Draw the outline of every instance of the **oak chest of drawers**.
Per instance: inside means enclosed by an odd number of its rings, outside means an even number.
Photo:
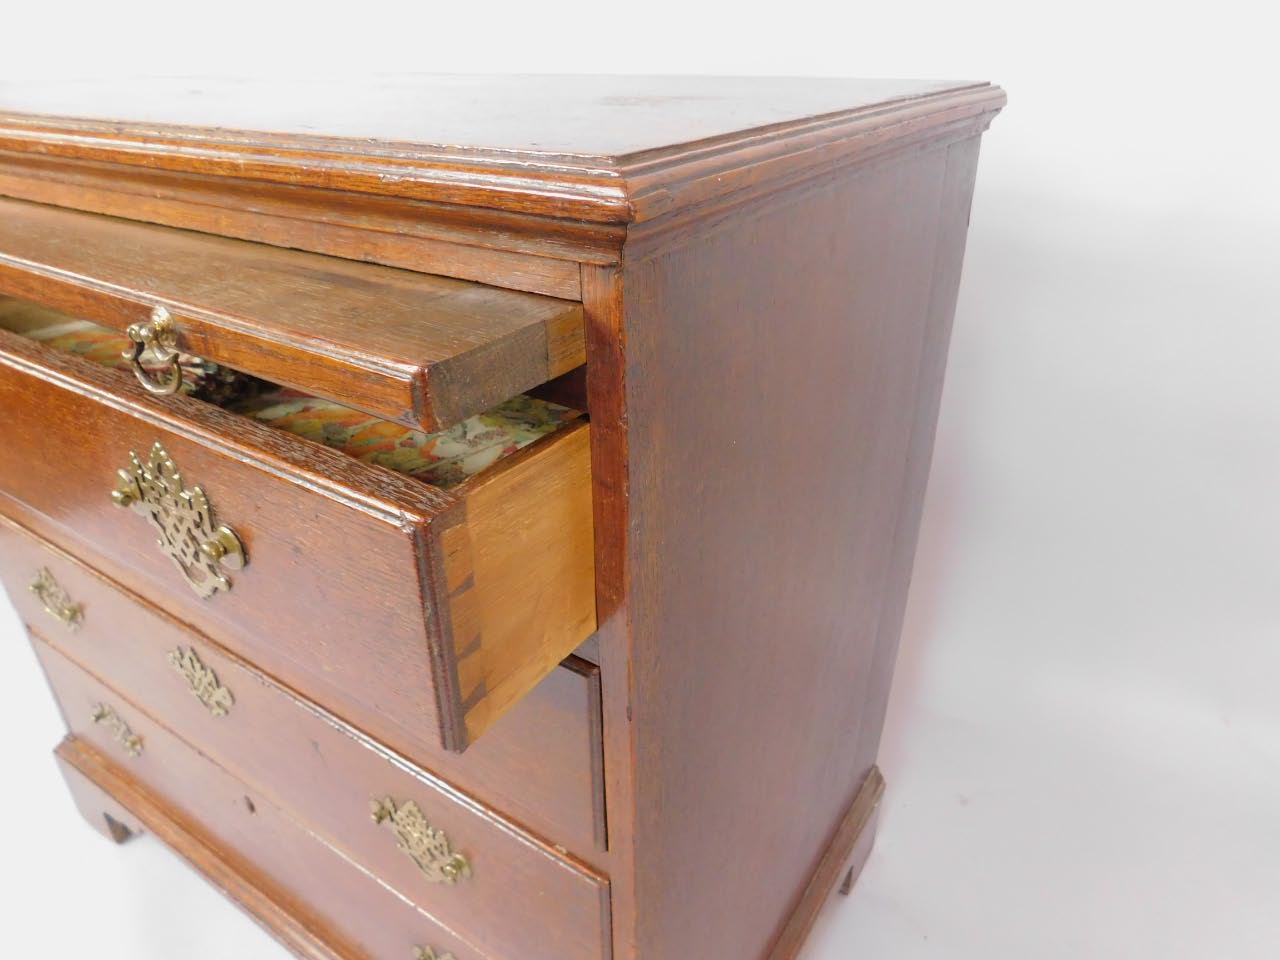
[[[56,755],[84,816],[112,840],[151,831],[230,894],[298,956],[339,960],[778,960],[795,956],[830,894],[849,887],[870,850],[883,780],[874,764],[910,575],[982,133],[1004,100],[987,84],[845,81],[409,77],[320,88],[225,81],[37,84],[5,91],[0,116],[0,572],[70,728]]]

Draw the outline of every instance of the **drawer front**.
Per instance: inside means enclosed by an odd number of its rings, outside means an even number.
[[[463,750],[575,649],[595,628],[588,426],[569,426],[448,493],[181,396],[154,398],[122,371],[108,370],[0,330],[0,512],[39,515],[39,530],[166,610],[378,737],[413,756],[421,745]],[[202,544],[237,558],[231,546],[242,545],[247,565],[213,561]]]
[[[391,894],[267,800],[142,716],[130,716],[145,744],[141,757],[121,752],[116,744],[70,736],[57,748],[58,759],[88,818],[120,812],[83,788],[86,780],[167,842],[254,916],[261,917],[276,936],[309,960],[415,960],[420,951],[434,951],[435,960],[493,960],[418,909]],[[106,693],[73,675],[60,676],[60,694],[74,710],[88,698]],[[216,937],[218,931],[200,928],[202,937]]]
[[[410,775],[363,743],[370,762],[353,762],[327,742],[306,747],[335,768],[332,774],[293,783],[291,778],[305,773],[280,752],[272,782],[304,805],[302,810],[273,792],[248,791],[253,808],[259,799],[282,810],[325,842],[329,840],[314,824],[318,816],[340,821],[351,846],[365,850],[365,857],[352,857],[344,847],[335,847],[383,885],[487,956],[550,957],[556,960],[598,960],[608,956],[608,884],[546,850],[442,788]],[[228,815],[217,808],[239,798],[234,789],[220,800],[208,797],[201,777],[192,771],[190,758],[202,756],[142,708],[87,673],[35,635],[35,649],[73,734],[122,766],[130,775],[197,819],[217,823]],[[427,874],[455,876],[454,882],[428,882]],[[276,740],[276,731],[256,731],[256,740]],[[432,869],[424,870],[406,850]],[[352,911],[343,905],[340,916]]]
[[[181,809],[136,782],[124,765],[75,737],[66,738],[55,754],[84,814],[93,819],[107,814],[126,820],[135,820],[166,842],[299,956],[316,960],[492,960],[431,920],[427,915],[392,895],[278,810],[176,740],[169,749],[167,772],[172,782],[181,775],[202,789],[184,794]],[[217,930],[202,929],[201,936],[217,937]]]
[[[326,752],[361,759],[358,737],[239,658],[225,652],[152,607],[128,595],[83,564],[0,517],[0,576],[20,616],[54,647],[137,702],[151,704],[177,729],[192,731],[190,738],[224,765],[248,776],[264,770],[295,768],[294,778],[319,783],[328,772],[349,768],[330,758],[327,766],[311,743],[326,744]],[[604,847],[604,811],[599,673],[594,664],[573,657],[551,674],[485,736],[461,755],[437,749],[423,755],[420,761],[438,776],[495,806],[555,844],[581,853]],[[177,651],[190,651],[216,681],[210,690],[191,686],[205,674],[191,661],[181,671],[169,658]],[[253,770],[240,769],[256,747],[268,748],[284,760],[265,755]],[[225,687],[234,701],[222,706],[216,688]],[[271,742],[260,742],[254,731],[277,731]]]

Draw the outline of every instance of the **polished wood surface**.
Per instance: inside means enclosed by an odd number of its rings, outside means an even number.
[[[591,589],[571,586],[550,603],[529,596],[524,632],[503,646],[485,641],[468,621],[466,634],[454,636],[439,537],[443,528],[466,521],[466,500],[185,397],[152,397],[130,375],[54,351],[14,334],[0,330],[0,407],[25,413],[0,419],[0,490],[6,498],[46,517],[87,557],[121,582],[301,691],[333,706],[345,717],[412,756],[418,742],[460,750],[502,712],[485,706],[487,678],[518,677],[522,693],[548,673],[590,634],[595,614]],[[155,533],[141,517],[113,506],[109,497],[132,450],[143,456],[161,441],[190,486],[201,485],[221,522],[237,528],[251,558],[229,592],[204,601],[191,591],[168,557],[155,548]],[[542,501],[537,509],[559,523],[537,528],[551,540],[522,537],[518,518],[512,527],[482,526],[499,541],[483,549],[518,551],[557,581],[562,569],[590,577],[590,569],[557,545],[556,537],[573,546],[591,538],[574,527],[577,497],[560,485],[565,502]],[[572,438],[580,425],[560,431],[535,446],[586,462],[586,447]],[[459,598],[474,590],[483,599],[488,583],[471,578]],[[77,452],[74,462],[46,455],[49,449]],[[563,597],[578,598],[588,609],[567,611]],[[587,470],[567,470],[562,474],[588,484]],[[503,706],[519,699],[502,687]],[[467,724],[473,710],[484,720]],[[471,657],[481,667],[459,666]]]
[[[629,459],[628,636],[635,882],[633,949],[637,956],[766,956],[824,858],[833,830],[874,764],[881,719],[867,710],[883,693],[867,689],[881,652],[886,599],[903,589],[909,570],[889,563],[899,537],[914,547],[914,531],[905,530],[922,491],[907,482],[934,426],[921,369],[954,306],[955,287],[937,268],[961,255],[957,238],[943,227],[944,212],[968,208],[977,140],[972,137],[767,198],[711,225],[640,237],[623,279]],[[617,682],[611,660],[622,640],[601,644],[606,698]],[[697,472],[669,469],[693,460],[716,466]],[[707,916],[734,917],[733,923],[707,923]]]
[[[123,331],[163,305],[173,317],[182,351],[431,432],[445,428],[582,365],[584,358],[581,304],[503,290],[474,283],[148,225],[12,200],[0,200],[0,291]]]
[[[89,163],[41,154],[0,151],[0,195],[114,216],[425,272],[574,300],[581,299],[579,258],[605,261],[616,258],[623,230],[616,226],[607,230],[577,221],[558,221],[551,227],[544,219],[489,209],[459,211],[451,206],[328,189],[298,190],[272,184],[107,163]]]
[[[555,443],[532,446],[463,483],[459,490],[467,508],[465,524],[443,530],[441,540],[455,636],[462,651],[457,666],[460,689],[481,694],[466,712],[468,741],[476,740],[557,665],[574,645],[595,630],[593,513],[590,474],[590,431],[582,424],[564,428],[564,436]],[[511,650],[525,651],[520,657],[512,657]]]
[[[822,858],[801,895],[799,905],[792,913],[773,947],[769,960],[796,960],[822,909],[834,894],[848,894],[870,851],[874,836],[875,820],[885,788],[885,781],[878,767],[873,767],[868,773],[854,800],[827,846]]]
[[[107,681],[133,702],[146,703],[176,729],[191,730],[204,751],[251,780],[256,769],[263,791],[322,791],[324,779],[338,770],[375,772],[369,776],[386,776],[376,758],[396,756],[383,747],[365,747],[367,739],[328,712],[276,683],[252,664],[225,651],[161,611],[128,594],[83,563],[0,517],[0,578],[22,620],[61,653]],[[423,748],[416,758],[419,764],[444,781],[533,831],[548,842],[593,858],[605,845],[598,667],[574,657],[567,660],[463,754]],[[177,648],[192,649],[235,698],[233,712],[215,719],[184,685],[167,657]],[[74,627],[50,615],[30,585],[45,570],[82,613]],[[276,731],[274,738],[261,738],[261,731]],[[404,758],[385,762],[413,766]],[[262,774],[278,771],[281,781]],[[339,795],[348,785],[336,785]]]
[[[954,311],[959,290],[966,235],[969,225],[973,183],[978,175],[979,141],[974,139],[949,148],[939,216],[935,265],[916,381],[916,400],[905,469],[897,509],[899,518],[885,574],[886,589],[876,633],[875,656],[863,677],[859,694],[865,705],[856,751],[861,756],[875,756],[884,723],[904,619],[933,452],[935,426],[938,421]]]
[[[452,794],[443,784],[412,775],[345,732],[327,736],[313,721],[294,720],[288,736],[239,744],[237,780],[249,786],[255,807],[265,799],[366,872],[378,877],[386,892],[412,904],[485,954],[516,957],[524,949],[569,960],[597,960],[608,955],[608,882],[520,833],[508,824]],[[167,695],[166,688],[193,699],[173,684],[152,691],[159,699],[138,703],[127,698],[114,686],[85,672],[36,635],[35,649],[73,734],[107,756],[120,760],[132,776],[180,806],[208,803],[202,796],[212,772],[182,778],[179,752],[192,749],[205,756],[214,738],[226,738],[235,713],[219,718],[179,710],[180,697]],[[452,885],[430,883],[397,845],[397,837],[370,817],[371,803],[386,798],[417,804],[433,828],[443,831],[454,851],[462,853],[471,865],[471,877]],[[91,720],[98,703],[111,706],[143,742],[136,757],[120,747],[110,726]],[[274,792],[265,794],[258,785],[271,782]]]
[[[89,761],[90,751],[69,735],[58,747],[55,754],[76,808],[91,827],[115,844],[124,844],[145,833],[146,829],[136,815],[102,787],[80,771],[74,763],[80,760]]]
[[[0,90],[0,151],[67,160],[63,175],[73,176],[100,162],[219,178],[232,193],[238,180],[323,190],[498,210],[604,224],[641,222],[876,151],[889,142],[932,136],[1001,107],[1004,93],[988,84],[946,82],[708,78],[492,78],[471,97],[451,77],[386,78],[387,101],[324,97],[325,84],[299,84],[293,91],[311,114],[289,122],[287,103],[274,95],[247,99],[245,83],[210,84],[202,109],[181,108],[190,80],[168,90],[154,80],[113,91],[84,84],[64,95],[42,96],[38,85]],[[413,105],[396,109],[394,125],[381,126],[375,102],[395,103],[397,85],[407,85]],[[76,119],[106,113],[111,119]],[[148,104],[169,103],[160,113]]]
[[[0,86],[0,102],[7,112],[108,120],[116,126],[204,128],[205,133],[171,131],[176,139],[236,142],[250,137],[245,131],[305,138],[352,139],[351,151],[377,153],[381,143],[451,150],[491,149],[495,151],[589,158],[624,156],[860,108],[875,107],[968,85],[941,81],[907,80],[719,77],[527,76],[418,74],[300,78],[190,77],[174,78],[136,77],[40,79]]]
[[[415,947],[428,946],[454,954],[455,960],[491,960],[488,956],[434,922],[430,916],[393,896],[261,797],[157,727],[148,746],[164,751],[168,770],[153,783],[144,783],[118,756],[77,737],[68,737],[57,749],[58,761],[82,812],[94,826],[105,815],[120,823],[119,817],[165,843],[256,920],[292,954],[304,960],[413,960]],[[200,789],[182,789],[182,780]],[[201,936],[217,936],[205,926]]]

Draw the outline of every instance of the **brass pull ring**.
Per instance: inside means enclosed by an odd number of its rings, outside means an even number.
[[[179,392],[183,382],[183,372],[179,362],[176,325],[167,309],[157,305],[148,321],[132,324],[126,332],[133,346],[122,353],[122,357],[129,362],[136,378],[149,392],[160,395],[169,395]],[[142,365],[142,358],[149,352],[156,363],[166,368],[160,374],[155,374]]]

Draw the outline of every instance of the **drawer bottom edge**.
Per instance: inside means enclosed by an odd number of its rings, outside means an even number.
[[[303,960],[383,960],[382,951],[371,951],[340,930],[340,925],[322,910],[313,910],[286,886],[288,879],[269,875],[129,774],[122,766],[72,733],[56,747],[54,754],[80,812],[91,825],[116,842],[123,842],[139,832],[150,834],[179,856],[187,864],[233,902],[289,952]],[[309,855],[298,861],[315,870],[317,856],[338,855],[282,818],[275,827],[298,835],[291,840],[308,848]],[[427,947],[415,955],[441,960],[489,960],[481,954],[451,945],[439,953]],[[259,803],[256,815],[274,816]],[[346,874],[343,864],[335,862],[333,869]],[[402,960],[414,960],[415,953],[406,952]],[[348,886],[354,878],[348,874],[342,886]]]

